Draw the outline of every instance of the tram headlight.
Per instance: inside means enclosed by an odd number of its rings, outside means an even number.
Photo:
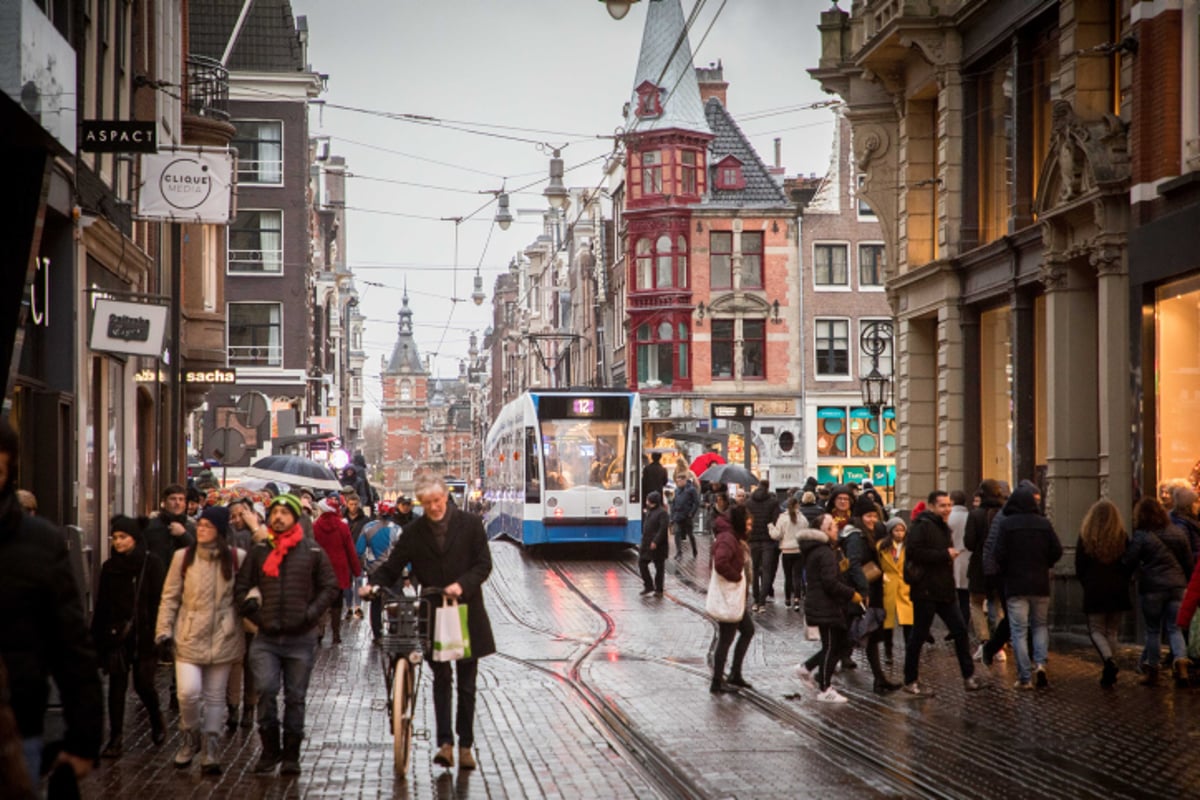
[[[612,504],[615,507],[620,508],[623,504],[623,497],[618,496],[613,499]]]
[[[551,497],[547,501],[547,506],[551,508],[555,508],[558,504],[557,498]]]

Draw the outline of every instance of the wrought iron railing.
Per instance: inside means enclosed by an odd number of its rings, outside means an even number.
[[[227,69],[214,59],[196,55],[189,55],[186,64],[185,91],[184,103],[188,113],[227,122],[231,119],[228,108],[229,78]]]

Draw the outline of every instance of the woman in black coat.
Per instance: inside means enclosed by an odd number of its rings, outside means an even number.
[[[109,675],[108,689],[109,742],[100,755],[107,758],[117,758],[123,753],[123,726],[129,674],[132,669],[134,689],[150,717],[152,742],[157,745],[165,740],[165,728],[154,683],[156,660],[154,635],[160,597],[158,590],[164,579],[164,569],[157,556],[148,552],[143,541],[143,526],[137,519],[118,515],[110,523],[112,555],[102,566],[92,626],[92,630],[102,670]]]
[[[839,657],[845,648],[848,624],[846,610],[850,602],[861,602],[863,598],[851,585],[841,568],[842,556],[837,548],[838,532],[834,518],[828,514],[819,519],[819,527],[829,537],[827,542],[806,541],[801,544],[807,578],[807,591],[805,597],[805,623],[819,627],[822,648],[795,671],[802,681],[820,690],[816,698],[821,702],[846,703],[847,699],[831,687],[832,676]]]
[[[639,553],[639,568],[644,586],[641,596],[653,594],[660,599],[663,595],[665,562],[668,552],[668,515],[662,505],[661,494],[657,491],[651,491],[646,498],[646,509],[642,522],[642,538]],[[652,562],[655,567],[655,576],[651,581],[650,566]]]
[[[1132,569],[1121,561],[1128,545],[1129,536],[1117,507],[1107,499],[1100,499],[1090,508],[1082,522],[1079,541],[1075,556],[1075,571],[1083,590],[1083,609],[1086,616],[1090,637],[1104,663],[1100,683],[1105,689],[1114,686],[1119,670],[1113,658],[1123,615],[1132,609],[1129,590]]]
[[[839,546],[848,560],[847,578],[855,590],[868,601],[868,608],[884,612],[882,571],[877,542],[886,537],[886,530],[880,522],[880,511],[869,495],[863,495],[856,500],[853,507],[853,516],[839,535]],[[866,650],[873,677],[873,691],[882,694],[899,689],[901,684],[891,681],[883,670],[880,658],[880,645],[890,633],[881,626],[885,613],[878,613],[879,626],[871,632],[866,643]],[[843,656],[842,667],[852,669],[856,667],[852,657],[853,642],[849,642]],[[874,580],[866,579],[867,570],[873,575]]]

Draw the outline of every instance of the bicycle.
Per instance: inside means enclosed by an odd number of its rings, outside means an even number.
[[[429,596],[440,596],[441,589],[426,589],[413,594],[395,591],[386,587],[375,586],[370,596],[383,595],[382,631],[379,642],[387,694],[387,707],[390,729],[393,735],[394,771],[398,776],[406,776],[410,760],[413,734],[413,722],[422,664],[429,642],[431,611]]]

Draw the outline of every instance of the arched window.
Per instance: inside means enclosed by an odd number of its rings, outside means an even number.
[[[653,323],[644,323],[638,326],[636,335],[638,388],[646,390],[667,387],[690,388],[689,357],[689,332],[687,323],[671,319]]]
[[[412,400],[412,384],[406,380],[401,382],[400,387],[400,400],[406,402]]]
[[[636,248],[636,288],[640,290],[654,289],[654,282],[652,252],[651,242],[648,238],[637,239]]]
[[[637,290],[642,291],[678,288],[688,288],[687,240],[685,236],[679,235],[674,238],[667,233],[659,236],[652,246],[650,239],[644,237],[637,240],[635,247],[635,285]]]

